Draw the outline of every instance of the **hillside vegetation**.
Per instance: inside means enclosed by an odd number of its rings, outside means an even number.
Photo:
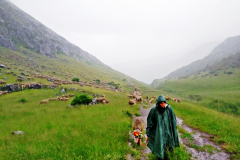
[[[49,58],[38,54],[32,51],[19,47],[20,52],[16,52],[5,48],[0,46],[0,54],[1,58],[0,60],[0,64],[6,64],[7,68],[1,68],[2,75],[0,75],[0,79],[4,80],[7,84],[12,83],[17,83],[16,79],[20,76],[24,77],[25,81],[22,83],[39,82],[45,84],[53,84],[53,82],[47,80],[47,78],[36,78],[34,73],[39,73],[37,74],[42,75],[59,78],[65,80],[71,80],[75,78],[79,78],[83,82],[87,84],[94,82],[96,85],[97,79],[106,86],[108,82],[113,82],[116,84],[120,84],[120,88],[128,86],[128,85],[133,88],[132,84],[145,88],[148,86],[133,79],[132,78],[114,70],[109,67],[106,67],[98,64],[87,62],[89,63],[83,63],[76,60],[70,57],[64,55],[60,55],[56,58]],[[30,78],[34,78],[34,80],[27,80],[27,76],[20,75],[21,73],[28,74]],[[19,69],[23,69],[23,71],[19,71]],[[4,79],[5,76],[8,79]],[[9,67],[11,69],[6,69]],[[114,88],[116,87],[110,86]]]
[[[38,83],[43,85],[42,89],[29,89],[25,87],[19,91],[0,96],[0,127],[2,132],[0,134],[0,157],[4,159],[63,159],[67,157],[70,159],[125,159],[125,155],[133,152],[131,148],[127,145],[129,138],[129,130],[131,130],[132,119],[132,115],[139,115],[139,105],[135,106],[129,106],[128,101],[127,92],[132,91],[137,87],[143,90],[149,90],[148,86],[114,70],[108,67],[93,63],[83,63],[64,55],[60,55],[56,58],[50,58],[38,54],[32,51],[19,46],[18,53],[0,46],[0,64],[5,64],[7,68],[1,68],[0,80],[7,83],[0,85],[1,89],[5,89],[6,84],[14,84],[18,85],[23,84]],[[100,95],[105,94],[106,98],[111,102],[108,104],[100,104],[88,106],[67,107],[74,98],[69,98],[69,101],[50,101],[46,104],[39,104],[42,99],[55,98],[57,94],[61,97],[63,93],[59,92],[64,88],[67,92],[63,94],[72,94],[79,95],[88,94],[92,99],[96,95]],[[49,81],[46,77],[60,79],[64,81],[70,81],[75,78],[80,80],[75,84],[60,84],[52,88],[53,82]],[[10,135],[14,131],[23,131],[25,135]],[[16,80],[20,76],[24,77],[24,82],[17,82]],[[28,80],[28,78],[20,73],[29,74],[28,76],[35,79]],[[43,78],[38,77],[43,75]]]
[[[227,70],[221,70],[214,72],[204,71],[206,72],[200,72],[199,74],[187,77],[188,78],[183,78],[170,80],[159,87],[158,88],[166,92],[193,102],[198,103],[206,107],[211,108],[218,111],[238,115],[240,115],[240,104],[239,106],[240,90],[239,84],[240,78],[240,68],[231,68]]]
[[[221,61],[224,58],[230,56],[228,55],[233,55],[240,51],[240,36],[233,36],[235,37],[230,37],[225,40],[220,44],[213,49],[212,52],[209,53],[209,55],[200,60],[195,61],[190,64],[177,69],[165,77],[163,78],[167,79],[171,79],[181,77],[186,77],[204,70],[205,68],[206,67],[213,64],[217,61]]]
[[[54,97],[56,93],[60,94],[60,89],[56,89],[26,90],[21,92],[17,92],[7,95],[1,97],[0,106],[0,126],[1,130],[0,137],[0,157],[4,159],[65,159],[124,159],[124,156],[131,151],[129,147],[126,144],[129,138],[128,131],[131,127],[131,119],[124,113],[132,108],[127,103],[127,97],[124,93],[112,94],[113,91],[105,91],[101,89],[97,89],[86,87],[81,87],[77,85],[70,85],[65,88],[74,87],[82,90],[82,92],[76,91],[69,91],[68,93],[80,94],[87,93],[91,98],[95,94],[105,94],[107,98],[111,100],[111,103],[106,105],[101,104],[89,106],[79,106],[75,108],[65,108],[71,102],[55,101],[49,102],[46,104],[39,104],[39,101],[43,99]],[[14,131],[23,131],[25,135],[10,135]],[[25,103],[18,101],[22,98],[28,100]]]

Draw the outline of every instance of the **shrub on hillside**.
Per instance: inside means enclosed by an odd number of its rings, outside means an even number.
[[[27,100],[23,98],[19,100],[19,102],[23,102],[23,103],[27,102]]]
[[[92,80],[97,82],[100,83],[100,80],[98,79],[94,80]]]
[[[116,88],[114,89],[118,89],[120,85],[121,84],[116,84],[112,81],[107,84],[112,85]]]
[[[219,111],[222,112],[230,114],[239,115],[240,115],[240,102],[234,102],[236,103],[228,102],[221,100],[216,99],[214,100],[208,104],[208,107]]]
[[[189,98],[197,101],[201,101],[202,99],[203,98],[199,95],[189,95]]]
[[[72,81],[74,81],[79,82],[79,78],[73,78]]]
[[[128,110],[126,111],[122,111],[124,115],[128,116],[128,117],[132,118],[132,112],[131,114]]]
[[[91,98],[87,95],[84,94],[82,95],[77,96],[72,100],[71,105],[79,105],[83,104],[86,105],[92,102],[92,98]]]

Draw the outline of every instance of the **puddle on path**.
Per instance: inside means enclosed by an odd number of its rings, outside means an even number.
[[[192,158],[194,159],[203,160],[225,160],[229,159],[230,155],[222,151],[222,148],[218,145],[211,141],[209,139],[211,135],[207,134],[208,133],[201,132],[192,128],[188,127],[187,125],[183,124],[183,120],[177,117],[177,124],[189,133],[191,134],[194,139],[194,144],[196,144],[198,146],[210,145],[216,148],[220,151],[219,152],[215,151],[213,151],[213,154],[209,154],[208,152],[197,151],[196,149],[188,147],[189,146],[185,145],[188,152],[192,154]],[[180,142],[184,144],[184,138],[181,138],[181,137],[180,133],[179,136]]]

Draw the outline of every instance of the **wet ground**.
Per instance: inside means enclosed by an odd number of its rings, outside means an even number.
[[[190,127],[189,127],[183,123],[183,120],[177,117],[177,124],[189,133],[191,134],[194,139],[192,141],[195,145],[203,147],[205,145],[210,145],[216,148],[217,149],[213,150],[211,154],[206,151],[199,151],[194,148],[191,148],[189,144],[188,145],[189,141],[185,138],[182,138],[180,133],[179,135],[179,139],[181,143],[185,146],[187,151],[192,154],[192,159],[203,160],[228,160],[230,156],[230,155],[224,152],[220,146],[209,140],[211,136],[212,135],[206,134],[208,133],[201,132]],[[140,108],[140,112],[146,124],[147,124],[147,117],[151,109],[152,108],[148,108],[146,109],[141,106]],[[147,154],[151,152],[149,148],[145,149],[142,151]]]

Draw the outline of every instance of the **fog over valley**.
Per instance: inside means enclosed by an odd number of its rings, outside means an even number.
[[[240,1],[224,1],[220,0],[206,1],[138,1],[82,1],[72,0],[68,1],[60,0],[43,0],[39,1],[23,0],[12,0],[10,1],[51,29],[82,49],[95,56],[104,63],[119,71],[127,74],[131,74],[135,78],[146,83],[151,83],[154,79],[163,77],[175,69],[187,64],[194,60],[204,57],[208,53],[202,53],[197,51],[190,56],[187,56],[183,59],[177,59],[183,57],[201,45],[213,42],[221,42],[228,37],[239,35],[240,17],[238,13]],[[166,70],[160,68],[165,65],[155,63],[159,59],[163,63],[170,61],[172,67]]]
[[[164,159],[175,160],[235,160],[240,159],[240,21],[240,1],[232,0],[213,0],[209,1],[195,0],[186,0],[182,1],[172,0],[113,0],[0,0],[0,159],[30,159],[133,160],[139,159],[144,160]]]

